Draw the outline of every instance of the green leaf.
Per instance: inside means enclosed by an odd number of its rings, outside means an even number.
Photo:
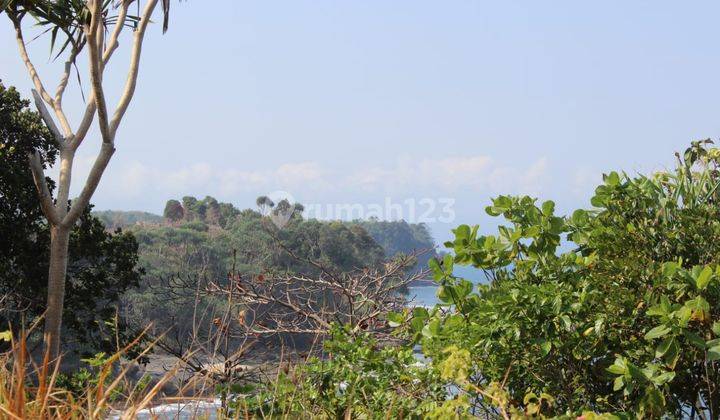
[[[655,385],[660,386],[673,380],[675,376],[675,372],[669,371],[671,372],[665,372],[652,378],[652,381]]]
[[[426,308],[422,307],[414,307],[412,313],[413,311],[413,317],[415,318],[422,319],[426,319],[430,316]]]
[[[662,341],[661,342],[656,348],[655,357],[659,358],[665,355],[670,347],[673,343],[674,341],[674,337],[668,337]]]
[[[464,224],[462,225],[461,225],[453,231],[455,233],[456,239],[469,239],[471,231],[469,226],[465,224]]]
[[[443,259],[443,271],[448,275],[452,275],[454,263],[453,256],[449,254],[446,254]]]
[[[705,266],[696,279],[696,285],[699,290],[704,290],[710,282],[713,272],[710,266]]]
[[[8,342],[12,341],[12,334],[10,330],[6,331],[0,332],[0,342],[3,341],[8,341]]]
[[[667,262],[662,265],[662,272],[663,276],[669,278],[673,276],[677,271],[679,267],[677,263],[675,262]]]
[[[683,334],[688,341],[690,343],[696,347],[702,350],[705,350],[705,342],[701,337],[694,333],[690,331],[683,331]]]
[[[452,303],[452,286],[441,286],[437,288],[436,295],[440,300],[441,302],[446,303]]]
[[[685,307],[691,310],[691,320],[697,320],[703,322],[707,320],[709,316],[710,306],[708,302],[701,296],[696,296],[695,298],[687,301],[684,306]]]
[[[668,334],[671,330],[671,329],[664,325],[660,325],[652,329],[645,334],[645,339],[647,340],[651,340],[662,337]]]
[[[554,212],[555,207],[555,203],[553,201],[550,200],[546,201],[542,204],[542,211],[543,215],[547,216],[551,216]]]
[[[571,320],[568,315],[565,315],[565,314],[561,316],[561,320],[563,321],[564,326],[567,331],[571,331],[572,329],[572,324]]]
[[[680,355],[680,348],[677,341],[673,341],[669,347],[663,358],[667,366],[668,366],[672,369],[674,369]]]
[[[629,374],[630,372],[631,377],[637,380],[643,381],[647,379],[647,378],[644,372],[632,363],[627,364]]]
[[[713,361],[720,360],[720,345],[717,345],[713,347],[707,350],[707,360],[709,361]]]
[[[388,325],[393,328],[398,327],[404,323],[405,321],[403,314],[392,312],[387,315]]]
[[[416,318],[412,318],[410,321],[410,328],[416,333],[422,331],[422,330],[425,326],[425,321],[424,319]]]
[[[607,371],[614,374],[619,375],[624,375],[627,371],[627,366],[623,358],[617,358],[612,365],[607,368]]]
[[[613,391],[617,391],[621,390],[624,386],[624,378],[623,376],[619,376],[615,378],[613,385]]]
[[[606,184],[610,186],[618,186],[620,183],[620,178],[618,174],[619,173],[612,171],[614,172],[612,172],[606,176]]]
[[[422,328],[422,335],[427,338],[432,338],[438,336],[440,333],[440,322],[438,319],[434,319]]]
[[[552,345],[550,341],[544,340],[540,343],[540,345],[541,353],[543,357],[548,355],[552,348]]]
[[[468,296],[472,291],[473,287],[473,283],[467,280],[463,279],[458,282],[458,283],[455,287],[455,291],[457,295],[458,300],[462,299]]]
[[[571,217],[572,222],[576,225],[583,225],[588,222],[589,218],[587,211],[580,209],[574,211]]]

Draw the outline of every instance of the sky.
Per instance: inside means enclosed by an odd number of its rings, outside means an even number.
[[[137,92],[116,139],[117,151],[93,199],[96,209],[141,210],[161,213],[167,199],[210,195],[241,208],[253,207],[256,196],[283,191],[321,218],[376,216],[427,222],[438,242],[451,238],[451,229],[462,223],[481,225],[481,231],[492,232],[498,222],[483,213],[491,198],[500,194],[527,194],[556,201],[560,212],[586,206],[604,171],[623,170],[631,174],[660,170],[673,164],[674,154],[695,139],[717,137],[720,130],[720,25],[720,2],[621,1],[591,2],[555,1],[291,0],[192,0],[173,3],[170,30],[163,36],[158,24],[148,30]],[[9,20],[0,15],[0,79],[30,97],[29,79],[19,58]],[[119,94],[127,64],[129,38],[123,39],[105,78],[111,111]],[[32,57],[54,91],[60,63],[49,60],[48,38],[40,38],[29,45]],[[97,132],[92,132],[75,160],[74,193],[78,193],[100,142]],[[84,105],[75,81],[64,103],[71,120],[77,125]]]

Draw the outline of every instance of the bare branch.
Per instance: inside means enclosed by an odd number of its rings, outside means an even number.
[[[121,4],[113,32],[110,37],[103,55],[103,65],[106,65],[119,45],[119,36],[124,28],[127,16],[127,12],[132,0],[123,0]]]
[[[66,117],[60,106],[58,106],[46,90],[33,63],[32,62],[27,51],[22,30],[21,22],[15,14],[9,14],[10,18],[13,23],[15,29],[16,37],[20,55],[29,73],[35,87],[41,98],[49,105],[53,108],[67,137],[72,136],[72,131]]]
[[[84,187],[79,197],[74,200],[71,208],[61,223],[68,226],[76,221],[89,203],[89,201],[98,185],[101,177],[115,151],[114,145],[111,143],[103,142],[99,153],[88,176]]]
[[[124,90],[110,124],[110,134],[114,137],[120,123],[125,113],[134,94],[137,81],[141,54],[144,37],[146,29],[158,0],[148,0],[138,27],[135,32],[129,72]]]
[[[50,95],[47,92],[44,87],[35,67],[29,57],[24,40],[20,18],[19,20],[16,14],[8,14],[15,28],[16,39],[21,57],[28,71],[37,91],[39,92],[43,100],[53,107],[54,102]]]
[[[77,149],[85,138],[89,129],[92,125],[97,107],[95,98],[94,89],[93,89],[90,96],[85,112],[76,132],[73,140],[70,145],[73,150]]]
[[[119,36],[124,28],[127,17],[127,12],[132,0],[123,0],[121,4],[115,27],[110,37],[106,48],[103,54],[100,70],[104,72],[104,67],[109,61],[119,45]],[[88,131],[92,124],[97,108],[97,103],[95,97],[95,91],[93,87],[88,101],[85,112],[76,132],[74,141],[70,145],[73,149],[77,149],[84,139]]]
[[[57,127],[52,117],[46,107],[40,95],[36,89],[31,89],[34,99],[35,104],[43,120],[51,132],[53,136],[60,146],[61,148],[65,147],[65,142],[64,137]]]
[[[318,277],[288,274],[260,276],[255,278],[244,278],[240,275],[232,275],[225,287],[213,282],[208,284],[207,290],[210,295],[224,295],[240,306],[260,311],[260,318],[254,321],[247,332],[257,335],[270,335],[283,333],[298,334],[328,334],[333,323],[349,324],[353,335],[362,331],[372,331],[376,334],[383,334],[386,329],[382,318],[389,312],[402,309],[406,301],[400,290],[412,282],[425,277],[427,272],[423,271],[407,274],[407,270],[414,265],[418,253],[394,259],[385,263],[382,267],[357,269],[353,271],[330,276],[323,272]]]
[[[72,67],[77,57],[84,45],[84,40],[77,44],[73,42],[73,46],[70,55],[66,61],[64,65],[64,69],[63,74],[56,90],[55,99],[54,98],[55,103],[58,107],[62,107],[62,101],[64,93],[69,81],[70,76],[72,72]]]
[[[113,139],[110,135],[108,120],[108,115],[106,102],[102,85],[102,70],[103,72],[98,44],[98,32],[101,28],[100,22],[103,18],[102,13],[102,4],[100,0],[93,0],[89,7],[91,10],[91,20],[90,25],[85,27],[89,57],[90,76],[93,95],[92,95],[96,105],[101,135],[104,143],[113,143]]]
[[[53,203],[52,199],[46,180],[41,159],[39,152],[29,155],[29,162],[38,194],[42,210],[49,222],[53,225],[58,225],[60,221]]]

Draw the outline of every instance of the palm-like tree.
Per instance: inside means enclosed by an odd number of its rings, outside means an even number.
[[[0,14],[5,13],[13,25],[20,56],[34,85],[33,96],[40,115],[52,134],[60,152],[57,193],[53,200],[44,171],[47,166],[38,152],[29,154],[30,167],[37,187],[40,205],[51,228],[51,244],[47,307],[45,318],[45,346],[52,360],[59,355],[61,326],[64,301],[70,231],[88,205],[115,150],[116,132],[134,96],[144,36],[159,0],[145,0],[140,13],[140,0],[0,0]],[[43,34],[49,34],[51,50],[56,58],[64,56],[65,64],[56,92],[51,96],[27,52],[22,22],[29,16],[33,17],[38,25],[45,28]],[[118,40],[124,29],[133,29],[132,51],[127,80],[114,113],[110,115],[104,93],[103,73],[119,44]],[[85,51],[90,75],[90,96],[80,123],[75,129],[71,126],[63,108],[62,100],[73,68],[77,68],[77,58]],[[87,135],[94,121],[97,121],[102,140],[100,151],[79,197],[69,202],[70,184],[75,154]],[[170,0],[162,0],[163,30],[168,27]],[[130,13],[131,5],[138,5],[137,17]],[[65,38],[55,54],[56,40]]]

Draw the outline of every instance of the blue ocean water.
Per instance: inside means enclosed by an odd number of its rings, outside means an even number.
[[[410,299],[410,306],[418,306],[431,307],[438,303],[439,301],[436,294],[438,285],[424,285],[422,286],[417,286],[409,287],[408,299]],[[472,267],[467,267],[457,266],[454,271],[454,275],[469,280],[475,284],[484,283],[487,281],[483,272]]]

